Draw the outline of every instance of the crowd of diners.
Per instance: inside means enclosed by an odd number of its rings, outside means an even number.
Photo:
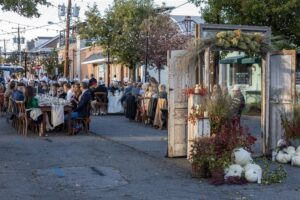
[[[24,102],[28,117],[30,117],[31,113],[34,108],[39,108],[39,96],[49,96],[63,99],[72,106],[72,112],[71,116],[72,120],[77,120],[75,119],[90,117],[90,114],[95,115],[103,115],[107,114],[108,96],[109,91],[113,95],[118,89],[122,96],[119,101],[124,107],[125,116],[131,120],[134,120],[153,125],[155,127],[162,127],[162,123],[161,109],[167,109],[167,95],[165,85],[159,85],[157,81],[151,77],[148,83],[121,81],[117,80],[116,75],[113,77],[111,84],[107,87],[102,79],[96,80],[92,73],[90,77],[86,76],[81,80],[76,77],[72,80],[68,80],[62,76],[49,77],[46,73],[28,80],[23,76],[18,77],[13,74],[4,82],[0,83],[0,108],[2,112],[9,113],[8,120],[13,120],[16,114],[13,105],[13,101],[20,101]],[[106,94],[105,97],[106,105],[98,104],[99,100],[94,94],[98,92]],[[42,123],[42,115],[35,118],[35,123],[39,124],[39,130],[43,130]],[[51,127],[51,123],[48,118],[46,120],[50,130],[62,127]],[[75,133],[79,132],[81,128],[80,126],[76,127],[72,127]]]

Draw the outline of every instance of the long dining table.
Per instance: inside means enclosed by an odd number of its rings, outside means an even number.
[[[43,127],[42,131],[41,136],[45,136],[46,134],[46,122],[47,114],[52,111],[50,110],[52,109],[51,105],[40,105],[39,107],[41,110],[43,117],[43,122],[42,120],[43,126]],[[72,135],[71,121],[71,117],[72,107],[70,105],[66,105],[64,106],[64,110],[65,114],[67,111],[68,119],[67,125],[68,131],[68,135]]]

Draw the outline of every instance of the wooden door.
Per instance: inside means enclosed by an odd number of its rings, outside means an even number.
[[[184,58],[182,56],[185,54],[185,50],[177,50],[173,51],[168,51],[168,66],[169,70],[168,73],[169,91],[168,98],[169,108],[168,123],[168,157],[181,157],[187,155],[187,129],[188,97],[183,94],[183,90],[188,87],[191,87],[195,85],[195,68],[192,66],[187,67],[182,64]]]
[[[269,55],[269,59],[270,61],[268,69],[266,73],[270,75],[264,77],[270,80],[265,80],[267,88],[267,93],[266,110],[265,116],[266,120],[266,125],[263,137],[264,143],[264,153],[269,153],[276,148],[277,141],[283,137],[284,133],[283,129],[281,125],[281,116],[282,110],[291,110],[293,103],[295,99],[296,89],[295,77],[296,63],[296,52],[293,50],[289,51],[285,51],[275,52]]]

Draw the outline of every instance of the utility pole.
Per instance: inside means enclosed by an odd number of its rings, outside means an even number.
[[[18,50],[19,62],[19,66],[23,65],[22,64],[21,48],[21,44],[20,29],[21,29],[19,25],[18,26],[17,28],[11,28],[13,29],[17,29],[17,35],[18,33],[17,38]],[[25,28],[21,28],[24,29],[25,31]],[[23,44],[23,41],[22,42]]]
[[[27,77],[27,52],[28,51],[24,50],[24,64],[25,74],[26,79]]]
[[[66,79],[69,75],[69,43],[70,27],[70,20],[72,1],[70,0],[68,0],[67,14],[66,23],[66,29],[65,46],[65,54],[64,71],[64,76]]]
[[[3,50],[4,58],[6,61],[6,42],[10,41],[7,39],[3,39],[1,40],[0,41],[1,42],[3,42]],[[2,55],[2,54],[1,53],[1,55]]]

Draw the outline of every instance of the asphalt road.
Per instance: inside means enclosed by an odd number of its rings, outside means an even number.
[[[0,119],[0,199],[7,200],[14,199],[27,200],[36,199],[71,200],[75,199],[136,200],[173,200],[224,199],[300,199],[300,169],[286,166],[289,175],[285,183],[269,186],[263,186],[255,184],[249,184],[241,186],[232,186],[228,185],[216,187],[209,184],[208,180],[199,180],[191,178],[189,165],[185,158],[175,159],[165,158],[167,132],[153,129],[134,122],[130,122],[122,116],[105,116],[93,118],[91,129],[94,134],[71,136],[66,136],[62,133],[53,133],[44,138],[33,135],[26,137],[18,135],[4,119]]]

